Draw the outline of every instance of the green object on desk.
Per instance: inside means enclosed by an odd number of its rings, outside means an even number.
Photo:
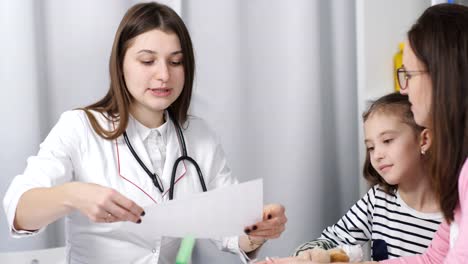
[[[182,241],[176,258],[176,264],[188,264],[190,259],[191,259],[192,252],[195,244],[195,238],[190,236],[189,237],[185,237]]]

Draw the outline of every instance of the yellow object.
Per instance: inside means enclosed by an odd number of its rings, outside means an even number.
[[[403,53],[404,43],[399,43],[399,45],[398,52],[394,55],[393,59],[394,69],[393,67],[394,85],[395,91],[400,91],[400,87],[398,81],[398,77],[396,72],[398,68],[400,68],[402,65],[402,59]]]

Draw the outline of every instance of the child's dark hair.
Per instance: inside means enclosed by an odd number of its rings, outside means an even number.
[[[423,131],[424,128],[416,124],[411,110],[411,105],[408,99],[408,97],[397,92],[395,93],[388,94],[372,102],[367,111],[362,114],[363,122],[366,122],[374,113],[387,113],[401,117],[402,122],[410,126],[414,130],[416,135]],[[390,194],[394,194],[397,188],[397,185],[392,185],[388,184],[378,172],[374,168],[371,163],[370,158],[369,151],[366,151],[366,156],[363,171],[364,178],[365,178],[370,186],[378,184],[383,187],[384,191]]]

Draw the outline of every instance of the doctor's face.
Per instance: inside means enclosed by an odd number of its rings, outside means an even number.
[[[405,44],[403,54],[403,63],[404,67],[408,73],[407,88],[401,91],[402,94],[407,94],[411,105],[411,110],[413,113],[415,121],[418,125],[426,127],[431,127],[430,123],[430,119],[432,91],[432,82],[429,73],[424,72],[412,75],[411,71],[415,71],[417,72],[426,70],[422,62],[417,58],[407,40]]]
[[[123,72],[126,85],[129,92],[132,96],[131,109],[140,113],[161,113],[173,103],[181,93],[184,85],[184,68],[182,63],[183,55],[178,36],[173,33],[168,33],[155,29],[139,35],[132,40],[131,46],[127,50],[123,62]]]

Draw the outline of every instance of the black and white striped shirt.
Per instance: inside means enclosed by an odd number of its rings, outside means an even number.
[[[302,245],[296,250],[295,255],[304,250],[318,245],[318,241],[320,245],[330,243],[327,247],[335,247],[339,245],[361,245],[371,241],[371,243],[379,239],[385,241],[387,245],[388,257],[393,258],[412,255],[424,252],[430,243],[443,218],[442,213],[422,213],[411,208],[400,198],[398,192],[394,195],[386,194],[380,186],[375,186],[368,191],[366,195],[355,204],[349,210],[335,225],[327,227],[322,233],[321,237],[315,241],[311,241]]]

